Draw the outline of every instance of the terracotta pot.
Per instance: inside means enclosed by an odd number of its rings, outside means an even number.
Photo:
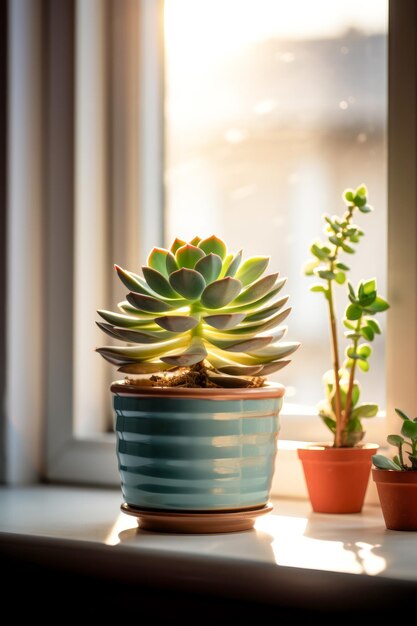
[[[407,531],[417,531],[417,471],[403,471],[372,469],[373,478],[376,484],[384,518],[387,529]]]
[[[298,455],[302,463],[308,491],[314,512],[336,514],[361,512],[370,474],[372,456],[379,447],[374,444],[369,444],[356,448],[334,448],[329,444],[314,444],[298,450]]]
[[[142,528],[157,530],[170,529],[176,533],[181,526],[183,532],[225,532],[253,527],[255,516],[269,511],[268,502],[275,463],[280,414],[285,388],[277,383],[254,389],[139,388],[120,381],[112,385],[116,415],[117,450],[123,495],[126,503],[122,510],[139,518]]]

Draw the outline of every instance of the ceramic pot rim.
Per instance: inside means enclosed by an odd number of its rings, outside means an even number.
[[[372,474],[373,478],[376,483],[395,483],[403,486],[410,485],[410,486],[415,485],[417,486],[417,471],[384,470],[386,469],[372,468]]]
[[[319,462],[333,462],[350,461],[354,462],[364,457],[368,459],[371,455],[375,454],[379,447],[377,444],[367,443],[360,447],[348,448],[334,448],[332,443],[320,443],[307,444],[298,448],[297,451],[298,456],[301,460],[305,460]]]
[[[118,396],[132,396],[140,398],[188,398],[206,400],[240,400],[278,398],[284,397],[285,391],[285,387],[277,383],[267,383],[264,387],[252,388],[189,388],[167,387],[163,388],[159,387],[139,387],[135,385],[129,385],[123,380],[112,382],[111,389],[112,393]]]

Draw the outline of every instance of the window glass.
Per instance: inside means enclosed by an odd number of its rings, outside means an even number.
[[[386,293],[386,128],[387,106],[387,0],[291,0],[165,0],[165,137],[165,186],[166,200],[165,223],[167,243],[176,236],[184,238],[215,233],[223,237],[234,251],[244,247],[246,254],[268,254],[272,256],[271,267],[287,277],[293,312],[289,320],[289,339],[301,340],[303,346],[294,356],[294,363],[274,377],[287,386],[287,400],[294,403],[293,410],[305,411],[323,397],[321,376],[331,365],[327,313],[323,299],[308,291],[312,281],[302,275],[301,267],[308,258],[310,242],[321,235],[323,212],[336,213],[342,211],[342,189],[366,182],[375,213],[357,218],[367,234],[354,257],[349,257],[352,281],[375,276],[382,295]],[[377,401],[384,407],[384,339],[376,339],[363,399]],[[337,305],[340,318],[346,305],[345,287],[339,287]]]

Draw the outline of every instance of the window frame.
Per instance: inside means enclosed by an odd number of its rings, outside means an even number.
[[[77,201],[77,126],[77,99],[72,100],[70,95],[78,85],[74,67],[77,16],[86,4],[78,0],[75,11],[68,0],[56,0],[47,4],[46,22],[31,19],[27,8],[23,27],[34,30],[33,44],[39,56],[43,52],[39,35],[45,28],[48,69],[41,95],[32,85],[26,85],[28,106],[23,110],[13,110],[13,88],[9,106],[10,120],[33,122],[33,100],[39,106],[45,98],[49,115],[43,121],[44,192],[37,205],[39,220],[47,225],[46,233],[39,230],[33,233],[30,251],[37,251],[46,243],[43,270],[25,293],[9,288],[8,317],[9,336],[7,372],[8,402],[7,406],[9,462],[15,449],[15,423],[24,429],[35,414],[31,429],[36,437],[24,471],[9,463],[9,482],[18,482],[42,476],[52,481],[110,485],[119,483],[114,449],[114,436],[110,434],[75,436],[73,425],[74,395],[74,315],[77,290],[74,284],[74,206]],[[107,156],[113,154],[113,163],[101,164],[98,175],[104,186],[103,172],[113,165],[117,171],[118,156],[129,153],[128,169],[120,167],[110,186],[105,188],[114,208],[120,203],[124,210],[112,215],[113,238],[107,237],[107,245],[124,255],[128,263],[136,260],[135,242],[140,232],[140,257],[155,243],[163,243],[163,44],[161,40],[162,1],[128,0],[118,6],[117,24],[114,18],[116,0],[95,0],[92,10],[106,12],[105,36],[113,46],[123,46],[122,29],[134,23],[141,45],[136,59],[127,67],[118,66],[118,88],[116,96],[110,96],[107,110],[101,109],[103,128],[110,128]],[[416,182],[414,174],[417,168],[417,89],[417,8],[412,0],[405,0],[401,3],[390,2],[389,33],[388,202],[388,297],[392,305],[388,318],[387,343],[387,387],[389,416],[398,404],[407,410],[416,405],[417,391],[413,383],[417,376],[417,286],[415,275],[417,248]],[[9,212],[14,211],[9,230],[8,279],[10,284],[24,284],[28,264],[18,262],[21,243],[20,222],[27,218],[28,208],[11,185]],[[283,445],[279,457],[279,474],[293,477],[283,485],[279,479],[273,487],[275,493],[297,495],[306,492],[294,451]],[[290,439],[320,440],[326,431],[319,421],[309,416],[290,416],[283,420],[282,437]],[[44,295],[38,308],[35,326],[46,340],[33,341],[33,323],[25,334],[28,345],[19,340],[19,325],[26,319],[23,314],[16,315],[32,294]],[[393,421],[382,417],[368,422],[367,439],[383,444],[388,424],[393,428]],[[34,380],[30,372],[20,370],[29,344],[33,361],[45,376]],[[140,86],[138,92],[130,95],[137,107],[128,106],[128,98],[121,97],[138,75]],[[33,176],[33,160],[26,159],[21,177],[24,181]],[[23,19],[12,12],[10,23],[12,38],[23,35],[13,31]],[[12,84],[19,66],[12,54],[10,69]],[[22,145],[33,155],[37,146],[32,139],[30,145]],[[106,285],[90,295],[95,298],[110,287]],[[406,376],[402,376],[401,367],[404,362],[410,364]],[[9,180],[18,165],[10,160]],[[10,146],[22,139],[12,132]],[[91,371],[90,388],[99,382]],[[103,75],[101,94],[109,88]],[[410,252],[405,259],[402,253],[405,245]],[[28,395],[21,404],[22,387]],[[46,433],[45,441],[40,439],[43,429]],[[99,97],[93,89],[90,98]],[[121,120],[126,121],[119,134]]]

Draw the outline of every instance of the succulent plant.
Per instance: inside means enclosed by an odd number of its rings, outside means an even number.
[[[387,437],[387,443],[398,448],[398,454],[392,459],[380,454],[374,455],[372,458],[374,465],[379,469],[384,469],[402,471],[417,471],[417,416],[413,420],[397,407],[395,410],[397,414],[403,421],[400,435],[392,434]],[[407,464],[404,458],[407,454],[409,463]],[[404,446],[408,446],[408,449],[404,449]]]
[[[142,267],[142,276],[115,266],[118,276],[129,291],[125,301],[118,304],[119,312],[97,311],[104,321],[97,324],[110,337],[127,342],[128,346],[109,346],[96,349],[106,360],[117,366],[121,372],[132,375],[140,375],[200,365],[206,369],[213,385],[234,387],[251,386],[253,377],[262,377],[283,368],[291,361],[286,358],[298,348],[299,343],[280,342],[288,329],[281,325],[292,309],[285,306],[289,298],[280,294],[286,280],[274,273],[263,276],[269,262],[269,257],[259,256],[242,260],[242,251],[230,253],[222,239],[212,236],[205,239],[195,238],[189,243],[176,238],[170,249],[154,248],[149,255],[147,265]]]
[[[373,317],[389,309],[389,305],[378,293],[375,279],[360,282],[356,291],[351,283],[347,282],[347,293],[349,304],[345,312],[343,323],[346,328],[345,336],[351,344],[346,348],[344,367],[340,366],[336,312],[334,300],[334,287],[346,284],[346,276],[350,269],[340,258],[341,253],[354,254],[356,246],[364,235],[364,231],[352,222],[356,211],[367,214],[374,210],[367,204],[367,188],[363,184],[355,190],[347,189],[344,193],[343,197],[346,207],[343,217],[324,215],[326,243],[315,241],[310,248],[313,257],[304,268],[305,275],[318,277],[322,282],[312,286],[311,291],[321,293],[325,298],[328,310],[333,363],[333,371],[325,375],[326,399],[319,406],[319,415],[334,435],[334,447],[353,447],[361,441],[364,435],[361,418],[376,416],[379,407],[375,404],[358,405],[360,391],[359,384],[355,378],[357,365],[363,372],[369,371],[369,358],[372,352],[371,346],[363,341],[372,342],[375,336],[381,334],[381,329]]]

